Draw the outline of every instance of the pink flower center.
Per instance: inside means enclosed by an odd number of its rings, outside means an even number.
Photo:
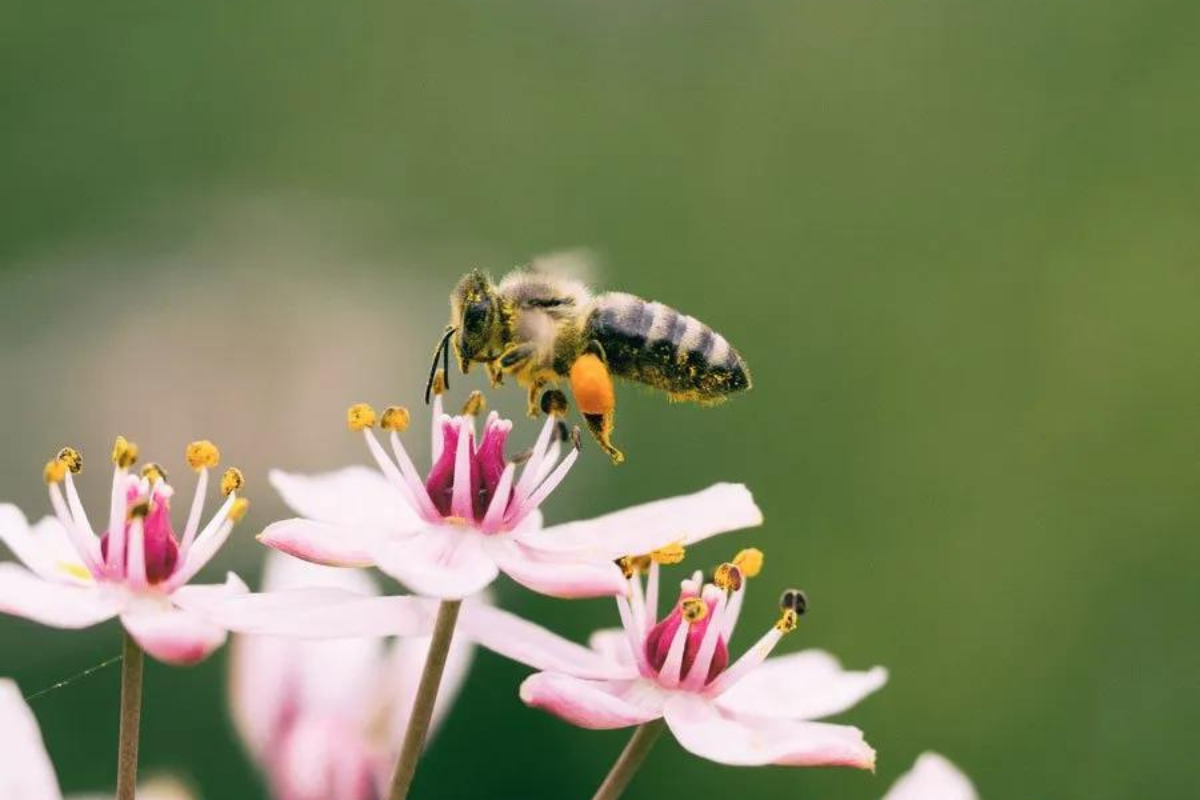
[[[169,495],[163,491],[156,492],[147,500],[141,496],[136,486],[126,492],[127,507],[132,508],[140,502],[149,502],[149,510],[143,521],[143,533],[147,582],[151,584],[161,583],[173,574],[178,563],[179,549],[170,518]],[[127,567],[132,517],[130,515],[125,522],[124,549],[121,562],[123,574]],[[107,561],[110,533],[106,531],[100,539],[101,557]]]
[[[689,625],[683,652],[680,680],[686,679],[696,660],[704,635],[715,616],[713,612],[717,603],[707,602],[708,612],[702,619],[692,622],[685,621],[682,608],[684,600],[698,597],[694,592],[684,591],[681,595],[680,600],[668,616],[658,623],[647,633],[644,644],[644,650],[647,661],[656,672],[661,672],[667,660],[672,644],[681,625]],[[729,652],[723,636],[718,636],[704,683],[709,684],[725,669],[729,660]]]
[[[466,426],[444,421],[442,425],[443,446],[440,457],[429,472],[425,486],[434,505],[443,518],[458,516],[452,512],[452,501],[456,484],[456,462],[459,436],[465,433],[470,439],[468,446],[469,468],[468,472],[472,517],[467,522],[478,524],[483,518],[493,499],[506,465],[504,450],[509,432],[508,426],[488,425],[478,447],[474,447],[474,436]]]

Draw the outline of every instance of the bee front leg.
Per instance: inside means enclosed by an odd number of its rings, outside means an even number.
[[[541,411],[541,394],[548,382],[543,379],[539,379],[535,378],[531,383],[528,390],[527,403],[527,417],[534,419],[539,418]]]
[[[497,359],[486,364],[490,385],[493,388],[498,387],[503,385],[503,371]]]

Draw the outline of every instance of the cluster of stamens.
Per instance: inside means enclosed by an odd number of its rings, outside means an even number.
[[[450,523],[476,528],[489,535],[513,529],[544,501],[572,467],[580,448],[578,429],[569,434],[562,420],[567,408],[565,395],[556,390],[546,391],[541,401],[549,416],[532,450],[509,459],[504,451],[513,424],[493,411],[487,415],[477,440],[476,420],[487,412],[487,401],[481,392],[471,392],[457,417],[442,414],[445,378],[438,372],[430,384],[433,395],[433,424],[431,434],[432,467],[424,477],[419,474],[400,437],[411,424],[411,413],[402,406],[389,406],[380,415],[370,404],[358,403],[348,408],[345,420],[350,431],[364,434],[366,443],[384,475],[397,487],[421,517],[432,524]],[[374,434],[376,426],[387,432],[392,451],[389,455]],[[560,448],[569,436],[573,447],[560,461]],[[523,467],[519,477],[515,474],[518,467]]]
[[[764,560],[761,550],[750,548],[740,551],[732,560],[717,565],[706,580],[699,572],[681,582],[679,599],[666,617],[658,620],[656,611],[660,565],[681,563],[686,553],[682,544],[672,544],[647,554],[623,557],[616,562],[630,583],[630,598],[618,598],[618,606],[641,672],[666,688],[719,693],[764,659],[782,636],[794,630],[808,605],[804,592],[789,588],[780,599],[781,616],[756,645],[731,666],[727,646],[739,616],[747,583],[761,573]],[[643,586],[642,575],[649,577]]]
[[[72,478],[82,472],[84,460],[77,448],[65,447],[44,467],[43,476],[49,488],[52,505],[88,573],[93,579],[125,582],[135,588],[164,584],[172,588],[188,581],[223,543],[234,523],[239,522],[248,509],[248,500],[237,495],[246,483],[241,470],[231,467],[221,476],[220,489],[226,500],[214,519],[201,531],[200,522],[209,469],[219,466],[220,452],[210,441],[193,441],[184,452],[187,463],[200,476],[182,541],[176,539],[170,520],[170,500],[174,494],[165,469],[155,462],[147,463],[136,475],[129,472],[139,459],[139,446],[120,435],[115,440],[111,452],[114,474],[108,527],[99,536],[92,530]]]

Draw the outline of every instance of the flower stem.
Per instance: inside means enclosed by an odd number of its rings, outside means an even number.
[[[138,756],[142,693],[144,657],[143,651],[129,633],[124,633],[122,665],[117,791],[115,800],[134,800],[138,768]]]
[[[393,777],[389,796],[389,800],[404,800],[408,795],[428,732],[435,703],[446,662],[462,600],[444,600],[439,605],[427,659],[423,670]]]
[[[614,800],[622,794],[649,753],[654,744],[665,728],[665,722],[660,718],[639,726],[616,761],[602,784],[594,795],[593,800]]]

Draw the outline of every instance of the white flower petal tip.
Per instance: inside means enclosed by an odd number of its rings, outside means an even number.
[[[628,727],[645,723],[661,716],[660,707],[655,698],[642,697],[640,702],[633,702],[621,696],[624,689],[629,687],[629,682],[590,681],[556,673],[542,672],[528,677],[520,686],[520,698],[528,706],[545,710],[566,721],[583,728],[602,730]]]
[[[976,789],[966,775],[947,759],[937,753],[927,752],[920,756],[912,769],[897,780],[882,800],[978,800]]]
[[[61,794],[55,773],[47,755],[37,722],[15,683],[9,679],[0,680],[0,796],[8,800],[61,800]]]
[[[226,642],[227,630],[198,613],[175,608],[158,610],[136,611],[122,615],[122,624],[145,652],[161,662],[175,666],[190,666],[200,663]]]
[[[826,723],[739,717],[723,713],[714,705],[695,695],[680,693],[667,700],[664,716],[675,737],[685,749],[694,754],[719,763],[736,766],[758,766],[771,764],[786,766],[843,766],[875,771],[875,750],[866,743],[860,730],[853,727]]]
[[[79,629],[93,626],[116,616],[120,606],[117,594],[95,586],[86,587],[48,581],[20,566],[10,563],[0,563],[0,612],[24,618],[40,624],[62,629]]]
[[[844,670],[838,660],[830,654],[819,650],[808,650],[767,659],[715,700],[720,707],[729,712],[762,717],[810,720],[831,716],[847,710],[884,686],[889,678],[886,668],[878,666],[862,672]]]
[[[271,524],[256,537],[260,543],[279,551],[316,564],[341,567],[369,567],[375,564],[371,551],[375,539],[360,529],[350,528],[299,518],[293,518]]]

